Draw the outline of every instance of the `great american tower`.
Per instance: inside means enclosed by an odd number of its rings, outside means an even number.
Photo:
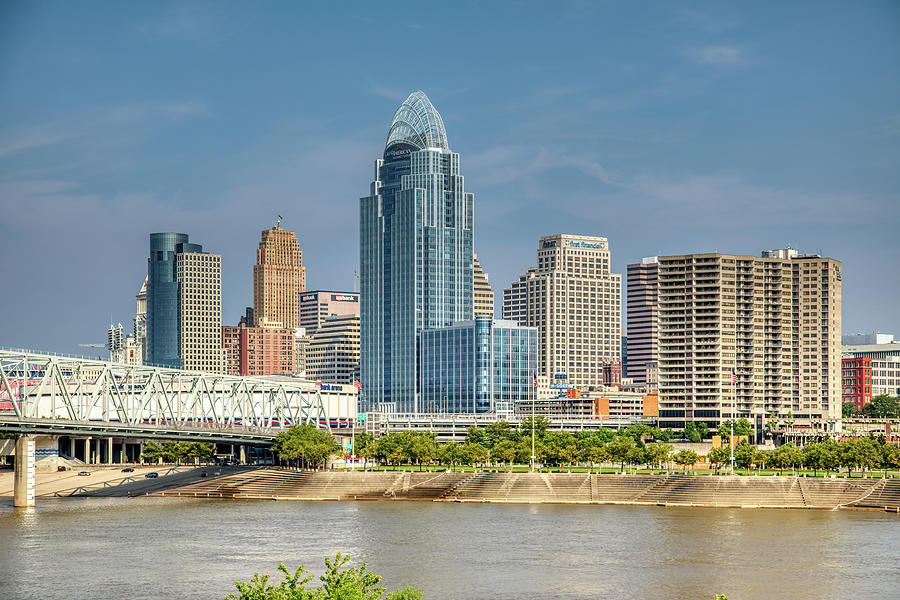
[[[384,409],[407,413],[423,412],[418,397],[418,337],[421,330],[451,326],[454,322],[473,319],[473,259],[474,195],[465,192],[459,154],[451,151],[441,116],[424,93],[418,90],[411,93],[396,111],[390,125],[382,157],[377,159],[369,196],[360,199],[361,373],[362,391],[360,410]]]

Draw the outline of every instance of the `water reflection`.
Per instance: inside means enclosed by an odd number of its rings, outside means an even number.
[[[727,592],[729,599],[882,597],[897,584],[897,517],[878,512],[664,508],[656,507],[412,503],[401,502],[333,503],[211,501],[146,498],[142,499],[41,499],[35,511],[0,505],[0,598],[160,598],[220,598],[233,590],[234,579],[248,579],[254,571],[273,572],[280,561],[293,569],[301,563],[321,574],[324,556],[343,551],[385,577],[384,584],[391,589],[407,585],[421,586],[429,600],[448,598],[712,598],[716,592]]]

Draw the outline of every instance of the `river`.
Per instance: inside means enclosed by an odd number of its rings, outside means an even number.
[[[36,510],[12,509],[8,498],[0,500],[0,599],[165,598],[218,599],[234,591],[233,580],[248,580],[255,571],[274,573],[280,561],[293,568],[303,563],[321,575],[324,556],[348,552],[355,564],[365,561],[389,589],[410,585],[423,589],[426,599],[574,599],[579,598],[712,599],[718,591],[732,600],[775,598],[836,599],[892,597],[900,580],[900,518],[882,512],[676,508],[616,506],[457,504],[418,502],[298,502],[212,501],[162,498],[118,499],[39,499]]]

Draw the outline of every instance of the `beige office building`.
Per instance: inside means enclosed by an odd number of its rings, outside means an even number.
[[[488,280],[488,276],[484,271],[477,258],[477,254],[473,255],[474,262],[473,277],[474,283],[473,287],[474,311],[475,315],[487,315],[494,318],[494,294]]]
[[[621,275],[610,273],[610,251],[606,237],[555,235],[541,237],[537,253],[537,266],[531,268],[503,292],[503,319],[515,320],[522,325],[538,327],[539,333],[539,375],[548,378],[551,388],[570,385],[582,389],[602,385],[604,366],[621,365]]]
[[[765,252],[763,257],[723,255],[717,253],[659,257],[658,294],[658,365],[660,408],[660,426],[681,428],[686,421],[704,421],[712,427],[732,416],[732,369],[739,380],[734,386],[736,418],[748,418],[760,431],[771,412],[784,417],[791,413],[795,424],[823,428],[832,427],[827,421],[841,416],[841,263],[837,260],[785,250]]]
[[[179,284],[179,345],[182,369],[189,370],[220,373],[224,372],[224,356],[222,348],[221,323],[221,255],[195,252],[182,252],[175,255],[176,280]]]
[[[358,314],[331,316],[326,318],[312,336],[306,351],[306,378],[315,381],[345,384],[351,384],[358,378],[360,359],[360,318]]]
[[[261,232],[261,239],[257,252],[257,262],[253,269],[254,303],[254,325],[289,329],[300,326],[300,298],[306,287],[306,275],[299,242],[294,232],[285,230],[277,226]]]
[[[360,316],[360,294],[356,292],[350,292],[327,290],[314,290],[303,293],[300,298],[300,322],[299,326],[304,328],[307,335],[313,335],[327,318],[334,316],[342,316],[351,315]]]

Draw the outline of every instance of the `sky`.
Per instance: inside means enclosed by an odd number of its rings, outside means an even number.
[[[476,194],[475,248],[497,294],[536,260],[538,238],[562,232],[608,237],[614,273],[646,256],[714,251],[750,255],[785,245],[843,260],[843,332],[900,332],[900,2],[456,2],[452,3],[8,2],[0,4],[0,346],[83,354],[80,343],[103,343],[110,321],[131,327],[137,292],[146,274],[150,232],[178,230],[222,257],[223,322],[233,325],[252,300],[252,268],[261,230],[272,227],[279,214],[301,240],[309,289],[352,290],[359,258],[358,203],[368,192],[393,113],[410,91],[423,89],[443,117],[451,149],[459,153],[467,191]]]

